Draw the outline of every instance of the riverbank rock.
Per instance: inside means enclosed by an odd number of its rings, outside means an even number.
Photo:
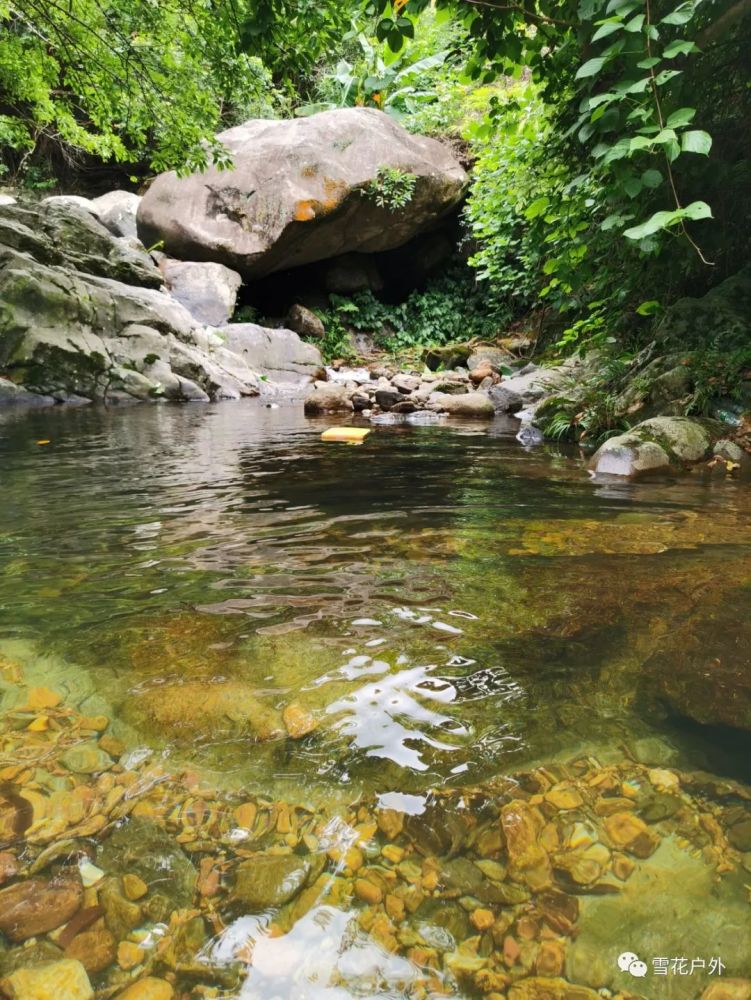
[[[321,354],[318,348],[301,340],[297,333],[289,329],[279,328],[270,329],[251,323],[234,323],[219,328],[218,332],[228,352],[244,361],[248,368],[272,383],[307,387],[314,380],[326,376]]]
[[[506,377],[488,392],[497,413],[515,413],[536,403],[552,395],[574,376],[581,363],[578,359],[570,359],[556,368],[546,368],[531,364],[525,366],[515,374]]]
[[[294,304],[288,312],[286,319],[287,326],[303,337],[311,337],[321,339],[325,336],[325,327],[322,321],[311,309],[299,304]]]
[[[331,383],[316,386],[310,394],[305,399],[304,407],[306,415],[311,416],[328,413],[335,413],[339,412],[346,413],[354,411],[354,404],[346,386],[341,384]]]
[[[311,382],[322,370],[320,353],[289,330],[269,330],[250,324],[239,324],[218,330],[198,324],[187,308],[160,288],[163,277],[147,256],[114,237],[80,207],[56,203],[41,207],[13,206],[0,212],[0,297],[4,305],[0,319],[0,377],[4,378],[0,401],[30,402],[22,390],[58,401],[79,400],[151,400],[205,401],[259,394],[262,378],[267,392],[279,381]]]
[[[133,239],[137,238],[136,214],[141,200],[139,196],[131,192],[120,190],[114,190],[92,200],[91,204],[99,221],[115,236]]]
[[[460,202],[468,177],[447,147],[432,139],[409,134],[389,116],[372,108],[344,108],[286,121],[254,120],[221,133],[218,138],[232,154],[234,165],[230,170],[212,169],[182,178],[171,172],[159,175],[144,197],[138,209],[138,233],[147,247],[161,240],[167,253],[185,260],[213,260],[237,270],[246,277],[255,277],[352,252],[370,253],[396,248],[431,226]],[[385,168],[414,176],[414,188],[408,203],[397,210],[377,204],[375,197]]]
[[[480,392],[469,392],[458,394],[442,392],[433,392],[429,397],[428,401],[430,408],[457,417],[476,419],[492,419],[495,413],[494,407],[488,396]]]
[[[6,378],[0,377],[0,409],[6,405],[29,406],[35,407],[48,405],[52,405],[56,402],[54,398],[33,393],[23,387],[18,385]]]
[[[158,265],[170,294],[187,309],[190,314],[200,323],[212,326],[221,326],[228,323],[235,310],[238,292],[242,282],[241,276],[236,272],[218,263],[206,262],[183,262],[164,257]]]
[[[710,453],[713,439],[719,434],[719,427],[715,428],[710,421],[701,421],[686,417],[674,417],[662,416],[643,421],[624,434],[610,438],[600,447],[591,460],[590,468],[594,473],[630,477],[635,477],[651,471],[664,470],[698,461]]]
[[[0,212],[0,247],[7,248],[29,255],[40,264],[66,267],[85,274],[118,281],[124,284],[156,289],[162,285],[162,277],[146,252],[132,248],[131,242],[117,239],[89,211],[61,196],[61,200],[51,200],[38,205],[27,203],[4,207]]]
[[[666,310],[655,331],[655,337],[659,343],[672,343],[684,351],[687,344],[705,344],[711,341],[743,343],[747,341],[751,327],[749,312],[751,305],[751,266],[746,266],[699,298],[685,297],[677,301]]]
[[[258,394],[258,376],[243,359],[229,352],[218,334],[198,329],[183,306],[161,292],[89,275],[64,267],[45,266],[32,258],[0,247],[0,292],[5,308],[0,323],[0,373],[30,390],[63,401],[73,395],[95,400],[145,399],[202,400]]]

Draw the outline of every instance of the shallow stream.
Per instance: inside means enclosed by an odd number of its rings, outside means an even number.
[[[252,402],[210,406],[149,406],[10,414],[0,420],[0,845],[0,901],[24,908],[23,888],[33,876],[55,910],[54,884],[82,877],[81,894],[62,923],[22,926],[0,915],[0,975],[50,968],[65,958],[82,962],[97,996],[142,1000],[220,996],[251,1000],[464,997],[522,1000],[587,1000],[591,995],[697,998],[721,979],[751,977],[749,888],[751,861],[751,757],[740,727],[733,678],[748,676],[751,510],[749,486],[700,474],[639,484],[592,481],[578,451],[521,448],[505,426],[378,427],[359,448],[321,442],[325,422],[305,420],[297,406]],[[622,952],[645,964],[647,974],[617,966]],[[147,892],[127,892],[126,874],[137,874]]]

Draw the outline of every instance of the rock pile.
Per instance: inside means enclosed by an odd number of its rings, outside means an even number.
[[[426,423],[437,421],[441,415],[484,420],[492,419],[496,411],[492,401],[492,389],[501,382],[500,365],[491,348],[481,348],[467,359],[467,365],[440,372],[425,370],[399,370],[377,363],[365,369],[331,371],[327,381],[317,381],[305,401],[305,412],[310,416],[331,413],[357,413],[377,424]]]

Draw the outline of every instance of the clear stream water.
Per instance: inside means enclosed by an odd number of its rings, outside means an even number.
[[[526,452],[504,426],[378,427],[360,448],[320,442],[326,422],[309,421],[291,404],[272,410],[256,401],[210,406],[149,406],[7,414],[0,419],[0,652],[15,657],[87,714],[105,714],[128,751],[150,751],[207,776],[220,789],[327,803],[355,801],[361,793],[404,806],[430,790],[478,783],[582,753],[617,756],[748,780],[750,760],[727,735],[681,720],[665,703],[660,680],[681,668],[696,636],[732,657],[734,623],[746,623],[751,579],[751,499],[747,485],[694,475],[648,483],[593,482],[582,455],[550,446]],[[291,705],[313,721],[316,729],[303,739],[285,739],[285,710]],[[265,986],[259,997],[287,996],[283,988]]]

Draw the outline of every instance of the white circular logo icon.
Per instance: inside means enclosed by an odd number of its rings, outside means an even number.
[[[647,964],[639,959],[638,955],[632,952],[624,952],[617,958],[617,963],[620,970],[628,973],[637,978],[642,978],[646,976],[647,972]]]
[[[630,970],[632,963],[640,961],[635,953],[629,952],[623,952],[618,958],[617,963],[620,970],[625,972]]]

